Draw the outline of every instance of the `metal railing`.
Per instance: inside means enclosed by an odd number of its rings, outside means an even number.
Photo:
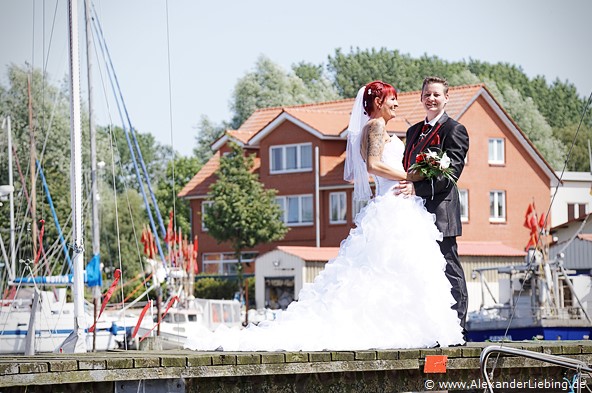
[[[487,362],[490,356],[496,352],[500,354],[507,354],[515,356],[521,356],[549,363],[576,371],[576,378],[572,381],[572,386],[577,388],[576,392],[581,392],[581,385],[580,381],[582,372],[592,373],[592,369],[584,362],[579,360],[553,355],[546,354],[508,347],[498,346],[489,346],[484,348],[480,356],[480,367],[481,373],[487,385],[486,388],[488,392],[493,393],[493,384],[491,381],[490,376],[487,370]],[[491,375],[493,375],[493,369]]]

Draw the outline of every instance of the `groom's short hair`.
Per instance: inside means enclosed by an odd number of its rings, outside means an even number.
[[[449,86],[447,80],[443,78],[434,76],[429,76],[424,79],[422,86],[422,92],[423,92],[426,86],[433,83],[439,83],[443,84],[444,88],[444,94],[447,94]]]

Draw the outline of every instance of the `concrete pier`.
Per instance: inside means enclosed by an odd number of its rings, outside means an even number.
[[[470,343],[464,347],[421,349],[317,352],[200,352],[185,350],[153,351],[121,351],[75,354],[41,354],[34,356],[0,356],[0,392],[231,392],[387,392],[410,391],[483,391],[479,360],[482,349],[496,343]],[[572,378],[574,373],[546,363],[522,357],[503,356],[495,359],[494,381],[510,381],[536,384],[566,381]],[[592,341],[528,341],[502,344],[505,346],[578,359],[592,365]]]

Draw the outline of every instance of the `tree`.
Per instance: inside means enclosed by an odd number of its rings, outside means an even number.
[[[293,71],[296,77],[300,78],[304,84],[307,90],[307,94],[309,98],[313,102],[327,101],[334,100],[340,97],[330,80],[325,76],[323,65],[316,65],[304,62],[301,62],[292,66]]]
[[[438,58],[425,55],[418,59],[413,59],[407,54],[402,54],[397,50],[392,51],[385,48],[365,50],[351,49],[349,54],[344,54],[340,49],[336,49],[334,56],[329,58],[327,67],[331,73],[339,94],[344,97],[354,97],[360,87],[374,80],[382,80],[395,86],[398,91],[411,91],[420,89],[424,77],[431,75],[438,75],[447,78],[461,71],[465,68],[462,64],[449,63]]]
[[[518,91],[507,85],[503,85],[499,89],[497,84],[490,82],[488,86],[492,93],[508,111],[512,117],[519,125],[522,130],[537,148],[553,169],[557,170],[561,168],[565,157],[565,149],[563,143],[554,136],[552,129],[538,110],[534,102],[531,98],[523,98]]]
[[[234,143],[230,143],[231,152],[220,159],[220,167],[216,173],[218,178],[212,186],[207,198],[214,203],[206,207],[203,219],[210,235],[220,243],[229,241],[238,261],[237,267],[241,297],[243,292],[242,265],[242,250],[252,248],[261,243],[266,243],[282,239],[288,230],[281,218],[282,214],[280,206],[275,203],[276,190],[266,190],[256,174],[252,173],[253,163],[253,156],[245,157],[240,146]]]
[[[100,138],[109,141],[110,147],[108,152],[103,152],[106,158],[105,162],[111,161],[111,150],[112,148],[116,166],[115,186],[118,192],[124,192],[126,187],[134,187],[139,193],[140,189],[136,174],[136,167],[141,178],[145,185],[146,183],[145,177],[140,162],[140,155],[136,148],[136,144],[131,133],[118,126],[110,126],[108,127],[100,127],[97,132]],[[155,140],[154,136],[148,133],[142,133],[135,131],[134,134],[152,186],[166,178],[165,171],[173,156],[172,148],[161,144]],[[130,150],[130,145],[136,160],[137,166],[134,164]],[[113,185],[113,179],[105,179],[108,181]]]
[[[567,148],[569,155],[566,159],[566,166],[565,170],[569,171],[588,172],[592,172],[588,147],[588,143],[592,143],[592,127],[584,123],[580,124],[573,123],[558,130],[557,134]],[[563,165],[557,168],[557,170],[563,170]]]
[[[58,237],[57,228],[52,218],[46,192],[39,177],[37,177],[35,191],[37,201],[35,210],[37,222],[33,223],[27,208],[28,203],[24,195],[24,189],[31,197],[31,184],[29,175],[34,168],[30,168],[30,155],[32,151],[30,143],[31,125],[35,141],[35,157],[42,167],[53,202],[54,208],[66,237],[68,230],[67,222],[71,212],[70,193],[70,152],[69,99],[65,91],[49,84],[48,77],[39,70],[10,64],[7,71],[9,85],[0,89],[0,116],[10,116],[13,149],[17,152],[14,156],[15,218],[17,236],[23,239],[18,248],[19,252],[17,259],[33,260],[31,232],[26,231],[34,225],[39,226],[39,219],[45,220],[44,229],[44,247],[49,247]],[[7,184],[8,171],[6,134],[2,133],[0,140],[0,150],[4,159],[0,161],[0,184]],[[56,253],[59,257],[59,263],[53,263],[51,274],[59,274],[66,265],[61,253]],[[8,223],[8,209],[0,209],[0,223]],[[22,178],[18,175],[17,164],[21,167]],[[29,120],[29,107],[31,107],[32,125]],[[29,105],[29,91],[31,104]]]
[[[184,186],[189,182],[202,166],[197,157],[185,157],[177,154],[175,160],[168,162],[164,179],[158,183],[158,188],[156,191],[156,198],[159,204],[160,212],[166,215],[166,212],[174,211],[175,223],[175,228],[181,228],[183,234],[189,234],[191,229],[190,224],[191,211],[190,210],[189,201],[185,199],[179,199],[177,196]]]
[[[195,139],[198,146],[193,149],[193,154],[201,165],[205,164],[209,160],[213,153],[211,145],[224,134],[225,129],[227,128],[225,124],[219,125],[213,124],[207,116],[203,115],[197,128],[198,130],[198,134]]]
[[[448,62],[435,57],[425,55],[417,59],[389,50],[361,50],[359,48],[346,54],[337,48],[333,57],[329,57],[328,68],[332,73],[338,92],[345,97],[354,97],[359,87],[375,79],[380,79],[393,84],[401,91],[419,90],[424,76],[437,75],[447,78],[451,86],[466,84],[485,83],[554,169],[561,168],[567,150],[565,146],[565,135],[561,135],[562,130],[580,119],[585,102],[578,97],[574,86],[566,82],[555,81],[550,87],[542,76],[530,80],[520,67],[506,63],[491,64],[477,60],[454,62]],[[586,125],[592,125],[592,116],[589,112],[584,121]]]
[[[257,60],[255,71],[247,74],[237,82],[233,94],[233,101],[231,105],[234,115],[231,125],[235,130],[256,110],[261,108],[274,107],[285,105],[293,105],[337,99],[337,95],[333,96],[332,90],[326,91],[320,96],[319,87],[325,83],[319,75],[314,78],[310,78],[312,67],[303,65],[295,66],[300,73],[308,78],[306,82],[294,73],[288,73],[266,57],[262,56]]]
[[[101,250],[101,261],[105,267],[109,278],[115,269],[121,268],[124,282],[134,279],[139,273],[144,271],[142,264],[143,258],[139,236],[146,221],[145,211],[142,207],[142,199],[136,190],[130,189],[114,197],[106,192],[101,200],[101,240],[100,244]]]

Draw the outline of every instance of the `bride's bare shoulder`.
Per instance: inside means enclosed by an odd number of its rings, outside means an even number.
[[[379,132],[384,131],[385,125],[383,121],[382,122],[380,118],[373,118],[375,119],[370,119],[365,125],[363,130],[369,134],[371,134]]]

